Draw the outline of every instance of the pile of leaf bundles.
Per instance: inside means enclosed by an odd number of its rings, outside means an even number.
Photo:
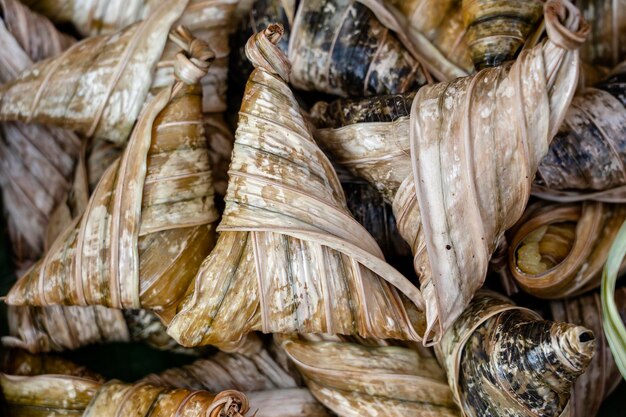
[[[423,87],[411,98],[393,96],[350,102],[338,106],[319,104],[316,109],[318,130],[316,137],[335,157],[337,161],[373,183],[392,204],[400,233],[411,246],[414,254],[414,267],[419,277],[427,315],[427,338],[438,340],[460,314],[484,282],[490,257],[502,235],[519,219],[530,195],[532,177],[562,121],[576,89],[579,61],[577,49],[585,40],[588,26],[581,18],[578,10],[568,2],[548,1],[545,5],[544,21],[548,38],[535,47],[523,50],[514,62],[486,69],[472,76]]]

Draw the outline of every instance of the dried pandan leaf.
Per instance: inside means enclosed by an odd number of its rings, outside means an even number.
[[[581,58],[585,61],[595,65],[603,65],[610,68],[618,64],[626,58],[626,4],[620,0],[616,1],[594,0],[576,0],[575,4],[581,11],[586,20],[590,22],[592,26],[588,41],[581,48]]]
[[[213,243],[213,222],[218,218],[213,203],[213,193],[207,146],[202,124],[200,79],[206,72],[213,54],[205,43],[194,38],[185,30],[179,29],[172,37],[187,50],[178,54],[176,74],[180,79],[171,87],[164,89],[144,110],[121,158],[109,167],[96,188],[83,215],[55,241],[45,258],[20,279],[7,296],[8,304],[44,306],[53,304],[76,305],[101,305],[125,309],[140,308],[155,309],[167,322],[168,308],[175,307]]]
[[[384,24],[396,33],[399,38],[411,53],[420,59],[431,74],[440,81],[450,80],[473,73],[474,68],[467,44],[467,38],[461,6],[461,1],[457,0],[357,0],[375,12]]]
[[[45,127],[40,125],[18,123],[0,123],[0,180],[6,217],[12,245],[14,258],[18,273],[22,273],[42,255],[45,229],[52,211],[69,188],[70,180],[80,146],[80,141],[73,133],[62,129]],[[0,83],[10,82],[21,71],[33,65],[33,62],[58,54],[72,43],[72,39],[58,32],[47,19],[32,12],[16,0],[1,0],[0,5],[0,41],[3,46],[0,50]]]
[[[588,88],[575,96],[567,112],[565,120],[551,145],[548,153],[539,166],[532,193],[542,198],[563,202],[589,199],[612,202],[626,202],[626,172],[624,166],[626,159],[626,70],[626,63],[615,68],[610,75],[594,88]]]
[[[63,375],[57,375],[17,376],[0,373],[0,387],[9,417],[62,417],[71,416],[80,417],[102,385],[99,381],[82,377]]]
[[[328,114],[321,116],[317,138],[335,157],[337,161],[373,183],[393,205],[399,231],[412,248],[414,255],[414,267],[419,276],[426,307],[428,334],[441,335],[459,315],[482,284],[487,272],[489,258],[502,234],[519,219],[529,197],[532,178],[563,118],[576,88],[579,58],[576,48],[584,41],[587,27],[576,9],[566,0],[551,0],[546,3],[544,20],[549,37],[536,47],[524,50],[514,63],[484,70],[473,76],[423,87],[416,93],[409,116],[405,110],[411,98],[405,96],[390,96],[374,99],[369,111],[364,110],[371,104],[364,101],[346,105],[337,117]],[[316,113],[324,113],[324,106],[317,106]]]
[[[587,369],[595,350],[595,341],[593,332],[587,328],[565,323],[547,321],[531,310],[513,305],[507,298],[492,292],[480,292],[444,336],[441,343],[435,346],[437,357],[444,367],[455,399],[461,407],[464,416],[475,417],[503,415],[507,416],[532,417],[569,416],[570,408],[569,402],[571,389],[577,378]]]
[[[37,355],[31,354],[21,349],[5,349],[0,356],[0,371],[5,374],[20,376],[33,376],[45,374],[50,374],[65,375],[85,378],[97,381],[103,381],[102,377],[83,366],[78,365],[71,361],[61,357],[52,355]]]
[[[600,286],[602,270],[606,261],[612,243],[626,217],[626,206],[594,202],[560,204],[556,203],[537,202],[528,206],[518,223],[507,232],[507,244],[508,248],[507,267],[500,271],[505,278],[510,278],[527,293],[543,298],[562,298],[580,294]],[[624,266],[621,271],[626,271]]]
[[[286,339],[280,344],[305,378],[306,383],[314,396],[323,404],[340,416],[392,415],[397,416],[461,416],[460,412],[454,402],[450,389],[446,383],[445,374],[438,364],[435,358],[421,355],[415,350],[398,346],[367,346],[356,343],[332,341],[309,341],[302,339]]]
[[[278,332],[359,334],[366,336],[419,340],[423,330],[422,299],[418,290],[403,276],[385,262],[375,240],[349,214],[337,176],[329,161],[315,143],[295,98],[287,85],[289,66],[285,56],[276,45],[283,31],[280,25],[271,25],[248,41],[247,53],[256,68],[248,81],[239,118],[223,217],[218,229],[221,233],[214,249],[202,265],[188,296],[181,303],[167,331],[182,345],[191,346],[238,340],[249,331]]]
[[[480,69],[486,67],[499,65],[508,60],[512,59],[525,43],[537,25],[542,13],[544,0],[463,0],[462,5],[464,20],[467,32],[466,39],[469,50],[476,68]]]
[[[110,381],[101,387],[83,413],[83,417],[108,417],[127,416],[146,417],[150,416],[177,417],[193,417],[197,416],[216,417],[245,417],[249,410],[248,398],[242,393],[234,390],[222,391],[216,395],[205,391],[192,391],[184,389],[175,389],[151,385],[146,383],[127,384],[116,381]]]
[[[24,71],[14,80],[0,87],[0,120],[35,122],[56,125],[74,130],[88,137],[106,138],[119,144],[126,141],[144,103],[153,80],[153,72],[164,50],[170,28],[183,12],[189,0],[174,0],[161,4],[147,19],[113,35],[104,35],[86,39],[77,43],[57,57],[41,62]]]
[[[597,292],[575,298],[553,301],[550,306],[554,320],[582,325],[592,330],[596,338],[596,351],[587,369],[575,382],[571,396],[571,417],[594,417],[598,412],[602,403],[614,390],[623,379],[617,368],[602,328],[602,309],[600,297],[601,293]],[[622,320],[626,319],[626,288],[620,288],[616,291],[615,298]]]

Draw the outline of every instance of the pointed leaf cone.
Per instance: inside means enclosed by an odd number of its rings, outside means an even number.
[[[347,121],[338,120],[336,126],[318,131],[317,138],[341,163],[373,183],[393,205],[399,231],[413,249],[414,267],[420,278],[421,288],[426,304],[428,335],[440,336],[462,311],[482,284],[487,272],[489,259],[501,235],[519,219],[529,197],[532,178],[563,118],[576,88],[579,59],[576,49],[584,40],[587,26],[569,0],[551,0],[546,3],[545,18],[548,37],[542,44],[524,51],[513,64],[484,70],[472,76],[423,87],[416,93],[410,112],[405,111],[410,101],[408,95],[386,96],[373,100],[374,115],[366,110],[362,102],[341,110]]]
[[[0,87],[0,120],[8,121],[19,120],[52,124],[74,130],[87,136],[102,137],[118,143],[126,141],[142,107],[152,82],[153,71],[163,52],[171,26],[183,12],[188,0],[175,0],[163,4],[145,20],[114,35],[89,38],[76,44],[59,56],[40,63],[21,73],[17,79]]]
[[[63,416],[80,417],[102,384],[101,382],[90,379],[75,376],[59,375],[17,376],[0,373],[0,387],[7,407],[8,415],[12,417],[57,416]]]
[[[208,68],[212,53],[206,44],[191,37],[188,31],[182,30],[174,34],[181,45],[186,44],[187,54],[180,53],[177,57],[177,75],[181,80],[172,87],[164,89],[144,110],[122,157],[108,169],[96,188],[82,217],[55,241],[45,258],[18,281],[7,297],[7,303],[17,305],[103,305],[118,308],[153,308],[167,320],[167,309],[176,305],[213,243],[213,223],[218,217],[214,207],[211,174],[202,123],[200,86],[196,85]]]
[[[536,27],[541,16],[544,2],[540,0],[462,0],[465,25],[467,30],[467,42],[474,64],[477,69],[493,66],[497,66],[513,58],[525,43],[528,37]]]
[[[599,287],[601,283],[602,271],[607,260],[610,248],[622,224],[626,219],[626,205],[609,204],[596,202],[562,204],[538,202],[529,206],[518,223],[507,233],[508,255],[508,267],[502,272],[512,278],[521,289],[534,296],[544,298],[563,298],[580,294]]]
[[[165,417],[174,416],[188,417],[195,416],[218,417],[226,416],[231,417],[244,417],[249,411],[248,399],[240,392],[232,390],[222,391],[216,395],[205,391],[192,391],[184,389],[173,389],[150,385],[145,383],[127,384],[116,381],[109,381],[96,394],[84,412],[83,417],[112,417],[121,416],[152,417],[161,416]]]
[[[349,214],[339,182],[329,161],[314,141],[293,94],[287,85],[289,66],[284,55],[275,45],[283,31],[280,25],[272,25],[249,40],[247,50],[248,56],[256,67],[248,82],[243,102],[230,171],[225,211],[219,229],[221,233],[215,248],[200,269],[189,294],[180,305],[178,312],[167,331],[184,346],[236,341],[249,331],[353,334],[419,340],[423,325],[421,294],[408,280],[385,262],[375,240]]]
[[[589,199],[612,202],[626,202],[626,98],[626,62],[614,68],[612,73],[595,87],[586,89],[574,97],[563,124],[551,145],[548,153],[539,166],[532,193],[546,199],[563,202]]]
[[[342,96],[364,96],[411,91],[426,83],[430,79],[422,64],[415,59],[392,32],[379,21],[371,10],[361,3],[350,0],[312,0],[300,3],[291,28],[288,56],[292,65],[291,82],[297,88],[312,91],[317,91]]]
[[[461,415],[453,400],[451,391],[446,383],[445,374],[434,358],[421,356],[417,351],[403,347],[395,346],[375,347],[346,342],[308,341],[296,339],[287,339],[280,344],[305,378],[307,385],[315,397],[339,416],[365,416],[382,415],[405,416],[457,416]]]
[[[587,369],[595,350],[594,333],[583,327],[565,323],[545,321],[533,311],[513,305],[509,300],[498,294],[486,291],[478,294],[466,310],[446,333],[435,349],[438,358],[446,370],[448,381],[457,402],[462,408],[464,416],[473,417],[497,415],[504,409],[507,416],[568,417],[570,392],[575,380]]]
[[[576,4],[580,9],[585,17],[591,23],[592,27],[588,41],[581,48],[581,56],[584,61],[597,66],[601,65],[611,68],[626,59],[626,4],[621,1],[583,0],[576,0]]]
[[[31,354],[21,349],[5,349],[0,356],[1,373],[18,376],[33,376],[47,374],[65,375],[85,378],[97,381],[103,381],[102,377],[86,368],[60,356],[48,355],[37,355]]]
[[[586,371],[577,379],[573,389],[571,403],[572,417],[594,417],[598,412],[602,403],[615,389],[623,379],[616,365],[604,333],[602,325],[602,308],[599,291],[584,296],[551,302],[551,309],[554,320],[569,322],[587,327],[592,330],[596,338],[596,353],[593,357]],[[618,288],[615,294],[616,304],[620,310],[622,320],[626,319],[626,287]]]

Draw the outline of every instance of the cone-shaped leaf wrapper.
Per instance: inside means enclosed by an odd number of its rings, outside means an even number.
[[[282,26],[271,25],[250,39],[246,52],[256,68],[249,80],[243,101],[230,170],[225,212],[219,228],[221,233],[215,248],[200,269],[191,292],[182,303],[167,332],[180,343],[187,346],[239,340],[247,331],[258,330],[265,332],[337,333],[419,340],[424,329],[421,294],[408,280],[385,262],[375,240],[349,215],[337,176],[329,161],[315,143],[288,84],[289,66],[284,55],[275,44],[282,34]]]
[[[440,336],[460,314],[484,281],[490,257],[501,235],[519,219],[528,200],[532,178],[562,120],[576,88],[579,60],[576,49],[584,41],[587,28],[576,9],[566,0],[549,0],[545,7],[545,23],[549,37],[542,44],[522,52],[515,63],[484,70],[475,75],[421,88],[415,96],[409,117],[394,117],[406,103],[406,99],[389,96],[375,102],[381,111],[372,113],[359,103],[343,109],[340,115],[346,117],[329,126],[341,128],[319,130],[318,139],[343,163],[375,184],[392,203],[399,230],[414,252],[414,268],[420,277],[421,289],[425,300],[429,333]]]
[[[300,339],[287,339],[280,344],[305,378],[308,387],[317,399],[341,417],[376,416],[404,416],[449,417],[461,415],[453,400],[452,394],[446,382],[444,372],[433,357],[423,356],[415,350],[398,346],[366,346],[356,343],[332,341],[307,341]]]
[[[42,306],[54,304],[77,305],[103,305],[118,308],[152,308],[163,314],[168,307],[175,307],[213,243],[213,222],[218,218],[213,203],[213,190],[206,143],[202,125],[201,96],[198,82],[205,73],[213,54],[206,44],[193,38],[186,30],[180,29],[173,37],[188,51],[177,55],[177,84],[163,90],[144,110],[122,157],[109,168],[97,186],[83,215],[55,241],[45,258],[37,264],[16,284],[7,297],[8,304]]]
[[[32,121],[69,128],[87,136],[102,137],[118,143],[125,142],[144,103],[152,82],[154,70],[163,53],[170,29],[184,11],[188,0],[173,0],[162,4],[145,20],[132,26],[117,34],[94,37],[75,44],[61,55],[42,62],[21,73],[15,80],[0,87],[0,120]]]
[[[504,415],[512,417],[568,417],[570,392],[575,381],[586,369],[594,355],[595,341],[593,333],[584,327],[543,320],[533,311],[514,305],[504,297],[492,292],[481,292],[443,337],[442,342],[435,347],[438,358],[446,370],[449,384],[465,416],[472,417]]]
[[[594,417],[600,408],[603,401],[609,396],[623,379],[616,365],[603,330],[601,301],[599,291],[579,297],[551,302],[551,309],[554,320],[569,322],[587,327],[594,332],[596,339],[596,351],[586,372],[577,379],[573,389],[571,403],[572,417]],[[626,288],[617,288],[615,295],[616,303],[622,320],[626,319]]]

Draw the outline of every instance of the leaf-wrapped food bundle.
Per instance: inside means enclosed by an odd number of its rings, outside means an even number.
[[[303,375],[307,385],[315,397],[339,416],[346,417],[355,417],[369,415],[452,417],[462,415],[455,404],[450,389],[446,383],[445,374],[434,358],[420,355],[416,350],[398,346],[367,346],[351,342],[327,341],[309,341],[301,339],[286,339],[280,344]]]
[[[505,278],[510,277],[526,292],[534,296],[544,298],[564,298],[580,294],[600,286],[602,270],[606,261],[612,243],[626,217],[626,205],[595,202],[575,203],[548,203],[539,201],[528,206],[518,223],[507,232],[508,256],[508,267],[501,271]]]
[[[475,66],[479,69],[486,67],[499,65],[508,60],[512,59],[524,44],[527,38],[532,32],[541,17],[543,5],[543,0],[462,0],[465,25],[467,29],[467,44]]]
[[[584,296],[551,302],[551,308],[553,319],[557,321],[562,321],[582,325],[593,331],[596,338],[596,351],[587,370],[575,382],[571,397],[572,417],[595,417],[602,403],[614,390],[623,379],[617,367],[603,331],[602,322],[602,309],[599,291]],[[626,320],[626,288],[622,287],[617,290],[615,296],[622,320]]]
[[[249,331],[358,334],[365,336],[420,340],[423,329],[422,301],[420,292],[403,276],[385,262],[375,240],[349,215],[338,178],[329,161],[314,141],[293,94],[287,85],[289,66],[285,56],[275,45],[282,33],[282,26],[272,24],[249,40],[247,53],[256,68],[248,82],[242,106],[230,170],[225,212],[218,229],[221,233],[215,248],[200,269],[190,293],[181,303],[168,331],[181,345],[188,346],[238,340]]]
[[[497,416],[520,417],[569,417],[569,401],[571,389],[575,381],[587,368],[594,354],[595,342],[593,333],[584,327],[558,322],[545,321],[535,312],[512,304],[507,298],[491,292],[480,292],[435,348],[438,358],[446,370],[448,381],[457,402],[467,417]]]
[[[168,308],[175,307],[213,243],[214,225],[217,215],[213,202],[211,174],[202,123],[201,94],[198,82],[206,72],[213,54],[205,43],[192,37],[188,31],[180,28],[173,36],[187,51],[177,55],[176,74],[180,79],[172,86],[165,89],[145,108],[122,156],[106,171],[91,197],[85,213],[55,241],[45,258],[20,279],[7,296],[7,303],[15,305],[103,305],[118,308],[153,308],[167,321]]]
[[[70,188],[70,180],[80,148],[79,138],[71,132],[63,129],[19,122],[0,123],[0,151],[2,162],[0,166],[0,181],[18,275],[22,275],[41,255],[45,246],[46,234],[57,221],[56,208]],[[102,308],[53,306],[44,308],[30,307],[8,307],[8,319],[11,336],[3,337],[3,342],[10,346],[18,346],[34,352],[72,348],[97,340],[117,341],[126,339],[128,335],[121,313]],[[32,12],[16,0],[1,0],[0,5],[0,36],[6,46],[0,53],[0,81],[7,82],[36,61],[59,54],[73,43],[72,39],[58,32],[47,19]]]
[[[590,199],[612,202],[626,202],[626,83],[626,62],[618,66],[594,88],[588,88],[575,96],[559,131],[551,144],[549,152],[539,166],[533,193],[542,198],[563,202]]]
[[[425,301],[429,334],[441,335],[462,311],[482,284],[487,272],[489,258],[502,234],[519,219],[529,197],[532,178],[563,118],[576,88],[579,60],[576,49],[584,40],[588,27],[568,0],[549,0],[544,8],[548,38],[534,48],[524,50],[515,62],[499,67],[486,69],[475,75],[450,82],[424,86],[416,93],[409,117],[405,111],[411,98],[405,95],[377,98],[372,105],[373,111],[361,111],[369,105],[363,101],[341,110],[342,120],[332,116],[319,118],[329,127],[318,130],[317,139],[336,157],[337,161],[372,182],[392,204],[400,233],[411,246]],[[316,113],[325,113],[321,105]]]

